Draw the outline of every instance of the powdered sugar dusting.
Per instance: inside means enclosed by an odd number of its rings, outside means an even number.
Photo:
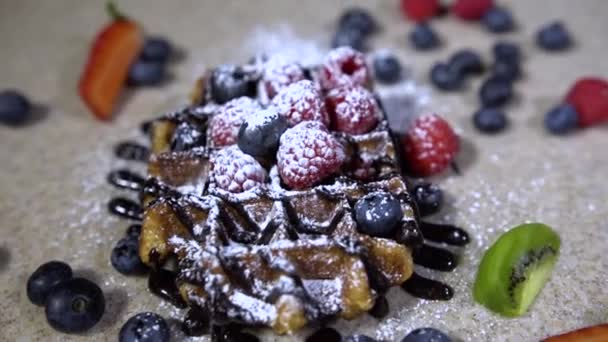
[[[211,160],[215,185],[224,190],[237,193],[250,190],[264,183],[266,178],[266,173],[262,166],[252,157],[244,153],[236,146],[221,149]]]
[[[272,105],[276,107],[281,115],[286,117],[290,126],[294,126],[303,121],[312,120],[319,121],[328,126],[329,124],[329,118],[321,95],[317,87],[311,80],[302,80],[286,87],[279,92],[272,100]]]

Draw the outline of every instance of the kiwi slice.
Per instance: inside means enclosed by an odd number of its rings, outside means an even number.
[[[549,226],[539,223],[532,223],[518,226],[503,234],[486,252],[481,261],[474,286],[473,296],[476,301],[495,312],[508,317],[516,317],[525,313],[550,276],[558,255],[560,246],[560,238]]]

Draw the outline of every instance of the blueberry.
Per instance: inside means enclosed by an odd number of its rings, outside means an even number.
[[[482,22],[489,31],[496,33],[502,33],[512,31],[514,28],[514,22],[511,13],[507,10],[503,8],[498,7],[494,7],[486,12],[482,18]]]
[[[275,155],[278,148],[280,137],[287,128],[288,124],[286,118],[271,107],[269,107],[255,115],[248,117],[243,123],[240,128],[238,136],[238,147],[244,152],[254,157],[258,157],[263,159],[267,158],[271,158]]]
[[[402,68],[400,63],[398,59],[392,54],[385,53],[375,56],[373,62],[373,69],[377,80],[382,83],[391,84],[396,82],[401,79]]]
[[[195,147],[204,146],[206,143],[206,134],[202,131],[193,125],[187,122],[181,122],[177,127],[174,133],[170,143],[171,151],[177,152],[190,150]]]
[[[171,54],[172,50],[171,45],[167,39],[160,37],[151,37],[147,38],[145,42],[141,52],[140,59],[144,61],[165,63],[169,58]]]
[[[455,90],[461,87],[463,82],[462,74],[458,72],[447,64],[443,63],[436,63],[432,68],[430,74],[430,78],[432,83],[438,88],[442,90]]]
[[[127,84],[131,86],[150,86],[157,85],[164,79],[165,75],[165,64],[161,62],[136,61],[130,67],[128,75]]]
[[[471,74],[477,74],[483,72],[484,68],[483,62],[479,54],[471,50],[466,49],[456,52],[450,59],[449,63],[450,68],[454,69],[458,73],[463,76]]]
[[[210,84],[210,92],[214,101],[220,104],[227,102],[232,99],[244,96],[254,97],[256,93],[256,89],[255,80],[250,79],[249,75],[246,74],[242,68],[234,65],[223,65],[216,68],[211,75]]]
[[[571,46],[572,40],[569,33],[565,27],[562,23],[557,21],[544,26],[537,32],[536,39],[537,45],[542,48],[549,51],[554,51],[565,50]]]
[[[479,97],[483,106],[490,107],[495,106],[499,106],[505,103],[510,100],[513,94],[512,83],[495,77],[491,77],[483,83],[479,91]]]
[[[39,266],[28,279],[27,284],[27,296],[33,304],[41,306],[44,305],[48,295],[53,287],[62,282],[72,278],[72,269],[68,264],[58,261],[50,261]]]
[[[131,237],[127,237],[118,241],[114,247],[111,254],[111,263],[114,268],[121,273],[128,275],[145,273],[146,267],[142,262],[139,256],[139,244],[137,239]]]
[[[505,129],[507,125],[507,119],[503,111],[499,109],[490,107],[486,107],[479,110],[473,115],[473,122],[475,127],[480,131],[486,133],[497,133]]]
[[[166,342],[170,341],[170,329],[163,317],[155,313],[149,312],[145,312],[143,313],[139,313],[131,317],[127,321],[122,327],[119,333],[119,342]]]
[[[326,327],[318,330],[314,333],[306,338],[305,342],[339,342],[343,340],[339,332],[332,328]]]
[[[53,288],[47,299],[45,310],[47,320],[50,325],[55,329],[62,332],[71,333],[83,332],[94,326],[101,318],[105,310],[105,300],[104,295],[98,285],[84,278],[72,278],[72,279],[62,282]]]
[[[493,47],[493,53],[495,61],[503,61],[515,63],[519,63],[521,59],[521,54],[519,46],[514,43],[504,41],[496,43]]]
[[[141,224],[133,224],[128,227],[126,233],[127,237],[135,239],[139,239],[141,232],[142,227]]]
[[[342,15],[339,20],[339,25],[340,29],[348,29],[358,31],[363,35],[367,35],[372,33],[376,31],[378,27],[376,22],[369,12],[364,9],[355,7],[346,10]]]
[[[31,110],[31,105],[27,98],[19,92],[15,90],[5,90],[0,92],[0,123],[2,123],[13,126],[23,124],[29,118]]]
[[[377,342],[377,340],[365,335],[355,334],[357,335],[352,335],[347,337],[342,341],[344,342]]]
[[[361,32],[353,29],[347,28],[340,28],[333,37],[331,45],[333,49],[334,48],[345,46],[347,46],[359,51],[364,51],[365,49],[364,38]]]
[[[418,208],[420,216],[425,216],[433,214],[439,211],[442,205],[443,201],[443,193],[441,189],[436,185],[428,182],[424,182],[415,186],[413,190],[413,196]]]
[[[568,104],[564,104],[554,108],[548,112],[545,116],[544,121],[545,126],[550,133],[557,134],[564,134],[569,132],[576,128],[578,124],[578,114],[574,107]]]
[[[412,331],[406,336],[402,340],[401,342],[451,342],[451,339],[447,335],[440,331],[436,329],[432,328],[420,328]]]
[[[492,76],[503,80],[512,82],[519,78],[521,73],[519,63],[507,61],[496,61],[492,68]]]
[[[422,23],[415,26],[412,32],[410,33],[409,38],[410,41],[415,48],[419,50],[429,50],[434,48],[439,45],[439,40],[436,34],[429,24],[425,23]]]
[[[401,222],[403,215],[401,205],[399,200],[391,194],[386,192],[373,192],[359,199],[355,205],[355,217],[358,224],[357,227],[360,232],[366,234],[373,236],[386,237],[391,235]]]

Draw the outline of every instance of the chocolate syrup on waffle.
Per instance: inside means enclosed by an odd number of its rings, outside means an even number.
[[[117,157],[122,159],[138,161],[147,162],[150,155],[150,150],[146,147],[142,145],[135,142],[129,141],[125,141],[115,145],[114,152]]]
[[[453,290],[450,286],[438,281],[422,277],[416,273],[413,273],[411,277],[406,282],[402,284],[402,289],[415,297],[430,300],[450,300],[453,296]]]
[[[207,313],[202,309],[196,307],[192,307],[187,313],[182,323],[181,328],[185,335],[190,336],[201,336],[209,332],[209,317]]]
[[[148,289],[154,294],[170,302],[178,308],[185,308],[187,306],[180,294],[176,283],[177,273],[165,269],[159,268],[151,272],[148,279]]]
[[[120,197],[116,197],[111,200],[108,204],[108,208],[111,213],[129,219],[142,221],[143,217],[143,209],[139,204],[132,200]]]
[[[448,245],[463,246],[469,243],[470,241],[469,235],[462,229],[453,225],[437,224],[424,221],[419,221],[419,227],[422,232],[425,239],[436,242],[450,244]]]
[[[143,187],[145,181],[143,177],[131,171],[124,169],[118,169],[120,170],[115,170],[109,173],[107,178],[109,183],[119,188],[131,190],[136,191],[141,191]]]
[[[413,250],[413,257],[414,263],[435,270],[447,272],[454,270],[457,265],[456,256],[448,250],[424,244],[422,246]]]

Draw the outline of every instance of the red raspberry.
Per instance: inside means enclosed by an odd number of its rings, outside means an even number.
[[[341,143],[329,133],[323,124],[317,121],[304,121],[289,129],[281,136],[279,149],[277,155],[277,162],[279,174],[284,183],[291,188],[296,189],[304,189],[309,187],[322,180],[326,177],[338,171],[345,159],[344,149]]]
[[[245,118],[253,114],[261,108],[258,102],[248,97],[241,97],[228,102],[221,107],[216,115],[210,121],[210,126],[211,138],[215,146],[220,147],[235,144],[238,138],[238,132],[241,125]]]
[[[596,78],[582,78],[576,82],[569,92],[566,98],[566,102],[574,106],[578,114],[578,122],[581,127],[587,127],[601,122],[608,121],[608,82],[604,80]]]
[[[266,173],[263,167],[251,156],[243,152],[236,146],[230,146],[219,151],[211,158],[212,171],[216,186],[221,189],[234,193],[238,193],[252,189],[264,183],[266,178]]]
[[[362,134],[370,131],[378,124],[378,110],[374,96],[368,90],[361,86],[353,85],[332,89],[327,96],[326,101],[327,106],[334,129],[351,134]]]
[[[401,0],[401,6],[402,10],[405,16],[416,22],[423,22],[430,19],[438,14],[441,8],[439,0]]]
[[[325,104],[319,91],[312,81],[306,80],[301,80],[284,88],[273,98],[272,103],[278,110],[280,114],[286,117],[290,126],[294,126],[303,121],[319,121],[328,127],[329,123],[329,117],[325,107]]]
[[[269,98],[273,98],[280,90],[295,82],[305,79],[305,76],[303,70],[299,64],[285,61],[284,59],[277,57],[272,57],[264,65],[262,79]]]
[[[369,77],[369,71],[363,54],[349,47],[345,46],[334,49],[329,52],[321,69],[320,74],[320,78],[321,86],[326,90],[330,90],[339,86],[351,84],[355,84],[364,86],[368,81]]]
[[[408,164],[410,170],[417,176],[428,176],[439,173],[448,167],[459,150],[459,141],[458,137],[447,122],[439,116],[435,114],[431,114],[419,117],[414,121],[413,125],[402,138],[401,142],[404,150],[404,156]]]
[[[482,18],[485,13],[489,10],[494,7],[494,0],[456,0],[451,9],[456,15],[463,19],[468,20],[478,20]]]

